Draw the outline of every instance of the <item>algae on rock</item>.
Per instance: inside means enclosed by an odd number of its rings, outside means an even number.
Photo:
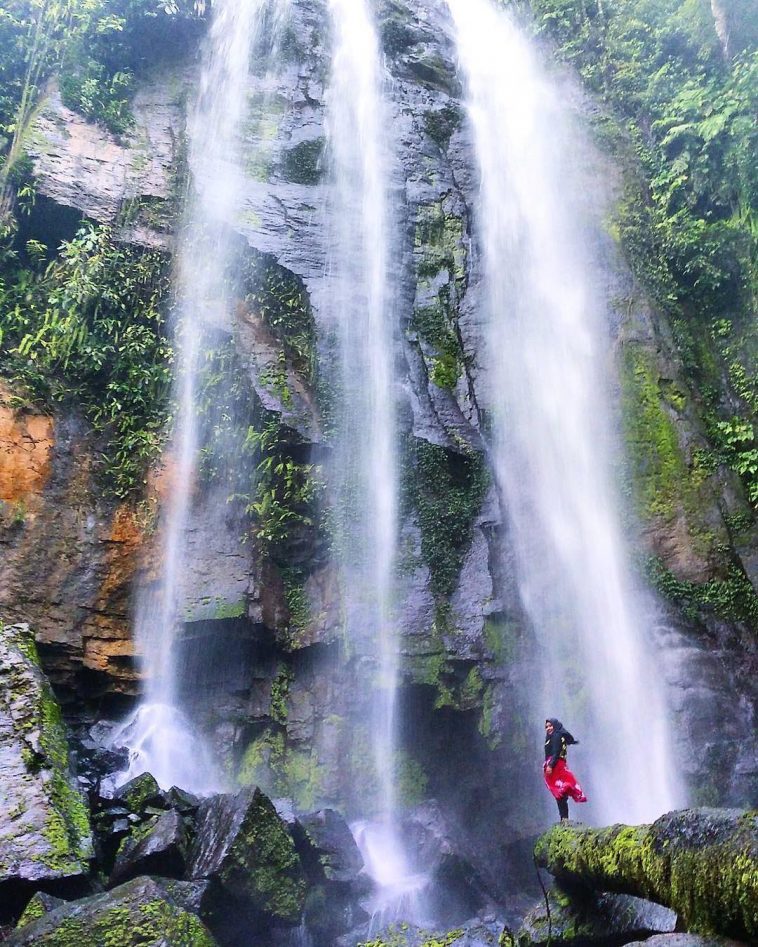
[[[86,873],[92,849],[88,810],[70,772],[67,736],[60,709],[47,679],[40,668],[33,634],[25,624],[5,626],[0,625],[0,800],[0,883],[10,880],[38,881],[78,876]]]

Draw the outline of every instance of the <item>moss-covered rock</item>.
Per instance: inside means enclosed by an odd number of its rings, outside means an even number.
[[[687,930],[704,934],[720,934],[750,941],[758,939],[758,812],[702,808],[668,813],[651,825],[634,826],[618,825],[603,829],[594,829],[575,824],[557,825],[538,840],[535,851],[538,864],[546,868],[566,887],[620,892],[652,900],[676,910]]]
[[[186,819],[177,811],[169,810],[132,829],[129,835],[122,841],[117,853],[110,883],[116,884],[129,878],[148,873],[179,878],[184,874],[190,843],[190,827]]]
[[[216,941],[199,918],[182,907],[179,900],[152,878],[138,878],[107,893],[65,904],[16,930],[5,943],[15,947],[123,947],[215,947]]]
[[[33,635],[26,624],[0,627],[0,882],[51,880],[85,874],[93,851],[88,809],[70,771],[67,734],[60,710],[49,683],[40,668]]]
[[[591,943],[597,947],[624,942],[630,937],[646,937],[653,933],[674,931],[677,918],[675,912],[659,905],[630,896],[592,893],[584,897],[569,897],[559,890],[553,890],[548,893],[549,914],[545,901],[539,903],[526,917],[516,937],[517,947],[542,947]]]
[[[42,892],[36,892],[28,902],[17,924],[17,928],[20,929],[35,921],[66,903],[64,900]]]
[[[212,879],[215,883],[209,897],[208,912],[215,914],[220,906],[214,902],[215,895],[220,893],[221,899],[229,898],[244,911],[285,924],[296,924],[301,916],[305,900],[306,886],[300,862],[293,840],[270,800],[256,787],[234,794],[217,795],[204,802],[198,813],[196,842],[190,857],[189,874],[193,879]]]
[[[135,814],[142,814],[149,803],[159,798],[161,793],[160,787],[151,773],[142,773],[127,782],[116,791],[115,798]]]

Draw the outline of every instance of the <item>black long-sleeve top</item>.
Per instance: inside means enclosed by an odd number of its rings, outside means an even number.
[[[550,767],[554,767],[559,759],[567,759],[567,744],[565,739],[560,732],[554,730],[545,740],[545,759]]]

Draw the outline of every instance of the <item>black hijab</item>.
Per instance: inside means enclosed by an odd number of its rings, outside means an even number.
[[[563,738],[567,745],[577,744],[580,742],[575,739],[571,733],[566,730],[561,722],[556,718],[546,718],[547,722],[551,723],[554,729],[554,733],[558,735],[559,738]]]

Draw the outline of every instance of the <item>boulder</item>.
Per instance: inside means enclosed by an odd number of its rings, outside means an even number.
[[[215,947],[216,941],[198,917],[185,909],[181,903],[180,883],[175,881],[172,892],[152,878],[137,878],[107,893],[64,904],[17,930],[4,943],[10,947],[63,947],[70,944],[79,947],[103,947],[110,944],[119,947],[145,947],[152,945],[163,947]]]
[[[643,941],[635,941],[628,943],[625,947],[663,947],[743,947],[738,942],[717,936],[708,936],[680,933],[656,935]]]
[[[515,940],[517,947],[539,947],[585,944],[609,947],[625,942],[630,937],[645,937],[652,934],[674,932],[677,915],[668,908],[632,896],[592,893],[583,898],[570,898],[558,889],[548,893],[549,913],[543,900],[525,918]]]
[[[67,732],[49,682],[41,670],[33,635],[25,624],[5,626],[0,625],[0,892],[6,883],[47,882],[85,875],[93,852],[88,810],[70,770]]]
[[[177,811],[169,810],[134,828],[119,846],[109,884],[118,884],[130,878],[149,873],[162,876],[181,878],[185,872],[190,843],[190,827],[186,819]]]
[[[683,926],[690,932],[707,935],[721,935],[749,941],[758,939],[758,811],[701,808],[670,812],[650,825],[632,826],[616,825],[603,829],[593,829],[571,822],[555,826],[538,840],[535,850],[536,863],[549,870],[564,889],[612,891],[650,899],[667,906],[678,913]]]
[[[16,925],[18,929],[26,926],[39,918],[65,904],[64,900],[55,897],[44,892],[36,892],[30,899]]]
[[[142,814],[148,806],[152,806],[161,801],[161,790],[155,778],[149,773],[142,773],[116,789],[114,798],[135,814]]]
[[[325,809],[299,817],[297,824],[296,841],[306,870],[315,882],[327,881],[348,884],[356,881],[364,863],[356,842],[345,820],[334,809]]]
[[[195,841],[189,858],[188,877],[195,880],[209,879],[212,883],[203,904],[203,915],[212,927],[226,928],[229,923],[242,926],[272,923],[286,926],[298,924],[304,907],[306,888],[302,867],[292,837],[268,797],[257,788],[249,788],[237,794],[219,794],[204,801],[198,810]]]

